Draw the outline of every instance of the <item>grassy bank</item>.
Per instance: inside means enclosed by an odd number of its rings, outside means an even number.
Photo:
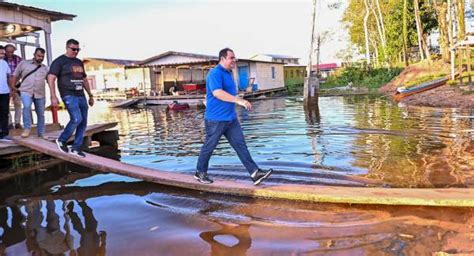
[[[346,86],[351,83],[353,87],[365,87],[371,90],[375,90],[387,83],[400,73],[404,69],[399,67],[391,68],[369,68],[365,66],[352,65],[340,69],[333,75],[328,78],[326,82],[321,85],[321,89],[330,89],[335,87]]]

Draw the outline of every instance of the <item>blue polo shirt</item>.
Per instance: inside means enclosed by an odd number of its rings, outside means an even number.
[[[213,121],[231,121],[237,118],[235,107],[235,103],[225,102],[213,96],[212,92],[217,89],[221,89],[234,96],[236,96],[237,92],[236,85],[232,76],[232,72],[227,70],[219,64],[210,71],[207,76],[206,83],[206,99],[207,103],[206,106],[205,119]]]

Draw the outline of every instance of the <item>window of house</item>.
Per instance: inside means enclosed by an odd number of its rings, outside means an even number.
[[[294,76],[294,72],[292,69],[290,72],[290,77],[293,78]]]
[[[276,74],[275,67],[271,67],[272,77],[272,79],[275,79],[276,76],[275,72]]]

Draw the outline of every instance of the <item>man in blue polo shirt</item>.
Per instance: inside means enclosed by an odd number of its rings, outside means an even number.
[[[273,170],[270,169],[266,171],[259,168],[252,158],[247,148],[240,124],[235,109],[235,103],[250,111],[252,106],[248,101],[236,97],[237,93],[237,88],[232,75],[232,69],[235,68],[236,60],[234,53],[231,49],[225,48],[219,52],[219,64],[209,72],[206,82],[206,89],[207,93],[206,98],[205,127],[206,137],[198,159],[197,168],[194,178],[202,183],[209,184],[213,182],[207,174],[210,157],[223,134],[237,153],[239,158],[249,173],[254,184],[257,185],[265,179],[269,177]]]

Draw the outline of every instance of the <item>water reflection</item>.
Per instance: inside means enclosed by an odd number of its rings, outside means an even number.
[[[43,226],[44,216],[42,209],[43,201],[36,201],[28,202],[25,207],[27,214],[26,228],[27,240],[26,242],[28,250],[32,255],[61,255],[73,249],[73,237],[70,232],[69,221],[67,218],[64,224],[64,233],[61,229],[59,216],[56,212],[56,203],[52,200],[46,200],[46,226]]]
[[[250,112],[239,109],[239,115],[246,137],[248,146],[255,160],[263,167],[270,167],[284,172],[276,172],[269,181],[279,183],[304,183],[307,179],[301,179],[301,174],[312,174],[315,179],[310,183],[340,185],[339,180],[319,179],[315,175],[328,172],[361,177],[398,187],[474,187],[473,121],[473,110],[467,111],[448,109],[414,108],[401,108],[382,98],[358,96],[354,97],[335,97],[321,98],[318,104],[310,108],[304,106],[299,98],[282,98],[254,101],[254,111]],[[203,127],[203,110],[197,109],[176,112],[166,111],[164,107],[154,107],[119,110],[115,109],[99,113],[92,118],[93,122],[118,121],[121,136],[119,146],[122,150],[122,161],[159,169],[189,173],[193,172],[204,134]],[[228,143],[220,143],[211,159],[210,174],[223,178],[244,179],[245,175],[240,174],[241,166],[233,150]]]
[[[22,224],[24,220],[24,217],[20,210],[17,206],[7,208],[0,208],[0,227],[3,232],[0,237],[1,243],[0,248],[0,252],[6,248],[16,244],[24,240],[25,236],[24,228]]]
[[[227,255],[246,255],[248,249],[251,247],[252,243],[249,230],[250,226],[249,224],[236,225],[219,223],[215,223],[221,227],[218,230],[202,232],[199,236],[210,245],[211,249],[210,255],[214,256]]]
[[[81,200],[77,203],[80,207],[82,211],[82,215],[84,220],[84,226],[78,215],[74,210],[74,204],[72,201],[68,203],[67,207],[69,216],[71,220],[74,230],[80,234],[80,245],[77,250],[80,255],[105,255],[106,249],[106,232],[104,231],[97,232],[98,223],[95,217],[94,217],[92,209],[88,206],[86,202]]]
[[[205,193],[156,185],[140,181],[132,181],[117,175],[90,175],[59,172],[56,181],[40,184],[38,188],[20,195],[3,194],[0,198],[0,202],[9,202],[7,206],[0,207],[1,241],[6,254],[17,255],[44,255],[57,254],[80,255],[181,255],[234,255],[279,253],[284,255],[338,253],[347,255],[388,254],[404,254],[415,252],[426,254],[455,249],[459,252],[469,252],[469,241],[474,223],[473,209],[465,209],[418,207],[354,206],[303,203],[283,201],[271,201]],[[41,179],[50,172],[42,172],[21,181],[35,184],[31,179]]]

